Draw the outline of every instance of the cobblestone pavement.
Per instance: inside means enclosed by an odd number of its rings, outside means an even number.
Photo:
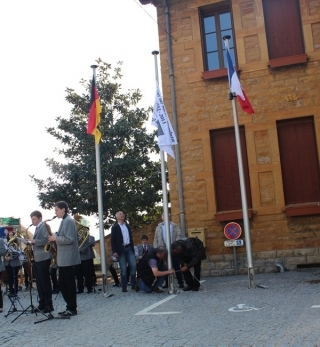
[[[4,303],[4,313],[0,314],[1,333],[0,346],[63,346],[162,347],[253,346],[257,347],[270,346],[284,346],[309,347],[320,346],[320,282],[320,269],[305,270],[305,271],[255,275],[255,283],[263,288],[248,289],[248,276],[241,276],[204,278],[200,292],[181,292],[176,295],[136,292],[128,289],[128,293],[122,293],[121,288],[109,287],[109,292],[115,295],[105,298],[100,290],[95,294],[78,294],[78,315],[68,320],[55,319],[36,324],[43,316],[34,314],[22,315],[15,322],[11,323],[20,313],[15,311],[6,318],[10,302],[6,296]],[[54,315],[65,308],[63,299],[59,294],[54,301]],[[25,309],[30,303],[29,293],[24,291],[19,295],[21,304]],[[36,302],[36,291],[33,296]]]

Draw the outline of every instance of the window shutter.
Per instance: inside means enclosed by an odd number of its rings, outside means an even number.
[[[263,5],[266,33],[268,45],[269,59],[274,59],[292,56],[299,55],[304,53],[303,35],[302,34],[300,17],[299,0],[263,0]]]
[[[282,172],[285,201],[286,205],[295,204],[307,203],[320,201],[320,180],[319,165],[314,125],[313,117],[306,117],[302,118],[281,121],[277,121],[279,146]]]
[[[235,136],[234,128],[227,128],[225,129],[212,130],[210,133],[211,141],[211,149],[214,175],[217,211],[221,211],[242,210],[240,183],[237,158]],[[252,207],[250,187],[248,164],[246,146],[244,127],[240,127],[240,133],[241,149],[243,162],[248,208]]]

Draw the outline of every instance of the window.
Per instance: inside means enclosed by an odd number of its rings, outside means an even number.
[[[234,63],[235,61],[235,53],[233,36],[231,11],[229,2],[224,1],[212,7],[206,7],[201,9],[200,12],[202,35],[205,71],[202,77],[206,78],[227,76],[227,72],[226,68],[227,66],[225,54],[225,47],[223,39],[223,36],[229,35],[232,37],[229,41],[230,53]],[[205,72],[214,72],[209,74]]]
[[[286,207],[286,212],[288,216],[320,213],[319,200],[320,202],[320,181],[319,164],[316,139],[313,117],[305,117],[301,118],[278,121],[277,126],[280,156],[282,173],[284,194]]]
[[[307,56],[304,52],[304,47],[301,22],[301,18],[299,4],[299,0],[263,0],[263,5],[265,25],[268,48],[269,56],[269,61],[270,67],[275,67],[307,62]]]
[[[214,130],[213,129],[210,133],[211,148],[215,187],[217,212],[222,212],[222,214],[218,213],[216,215],[216,220],[221,221],[236,219],[235,213],[229,215],[224,212],[241,210],[237,214],[242,220],[242,207],[240,185],[236,147],[235,134],[234,127]],[[249,173],[244,126],[239,127],[240,135],[241,149],[244,173],[248,208],[252,208]]]

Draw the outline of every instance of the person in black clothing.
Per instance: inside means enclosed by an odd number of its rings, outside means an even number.
[[[171,245],[171,249],[173,253],[179,258],[181,265],[181,271],[183,272],[184,278],[188,286],[184,288],[183,291],[188,291],[192,290],[194,291],[198,291],[200,286],[201,264],[201,260],[206,259],[205,249],[202,241],[195,237],[191,237],[187,238],[174,241]],[[193,277],[189,269],[193,267],[194,269],[194,275]]]
[[[135,287],[136,291],[142,290],[149,294],[153,291],[159,293],[164,292],[158,287],[161,287],[164,281],[166,275],[174,273],[174,269],[167,270],[164,261],[167,255],[165,247],[159,247],[150,252],[146,253],[139,261],[137,265],[138,282]]]

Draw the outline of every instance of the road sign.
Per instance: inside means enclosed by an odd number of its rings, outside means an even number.
[[[230,247],[243,246],[244,243],[242,239],[238,239],[236,240],[228,240],[224,241],[224,246],[226,247]]]
[[[242,232],[241,226],[238,224],[234,222],[229,222],[224,228],[224,233],[227,238],[231,240],[234,240],[239,238]]]

